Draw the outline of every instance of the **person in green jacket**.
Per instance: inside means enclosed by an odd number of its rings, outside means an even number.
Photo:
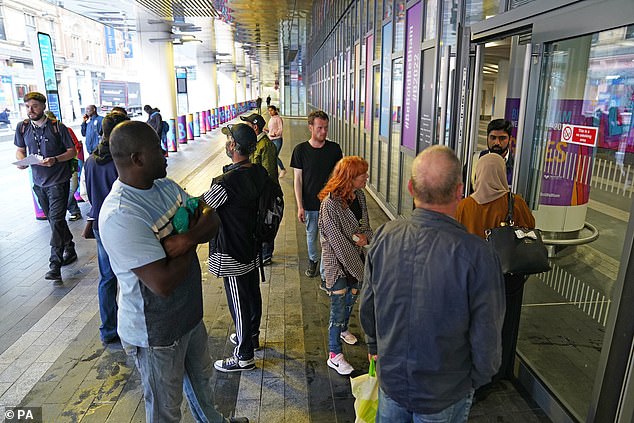
[[[278,169],[277,165],[278,153],[277,149],[264,131],[265,121],[261,115],[254,113],[246,117],[242,116],[240,118],[253,128],[257,136],[257,142],[255,151],[251,154],[250,159],[251,163],[263,165],[269,176],[276,184],[279,184],[278,175]],[[262,265],[265,266],[271,264],[274,247],[274,242],[269,243],[263,243],[262,248]]]
[[[277,150],[275,146],[263,130],[265,123],[264,118],[260,115],[255,113],[245,117],[243,116],[239,117],[253,128],[257,136],[256,150],[250,157],[251,163],[260,164],[265,168],[270,178],[278,184],[277,155]]]

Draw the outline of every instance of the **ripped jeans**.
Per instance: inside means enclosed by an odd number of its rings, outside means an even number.
[[[348,330],[348,326],[349,320],[353,307],[356,302],[359,292],[359,282],[353,279],[342,277],[341,276],[329,290],[331,304],[330,309],[329,332],[329,351],[333,353],[338,354],[342,352],[342,346],[340,334]],[[345,294],[337,294],[334,292],[344,290]],[[353,289],[355,292],[353,295]]]

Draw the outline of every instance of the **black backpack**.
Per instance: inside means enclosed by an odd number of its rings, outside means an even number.
[[[267,176],[263,178],[263,184],[255,184],[259,192],[255,232],[256,245],[258,246],[258,253],[260,261],[260,266],[261,280],[265,282],[264,269],[262,265],[261,247],[263,243],[269,243],[274,241],[281,223],[284,211],[284,204],[283,193],[280,185]]]
[[[258,201],[258,209],[255,234],[256,240],[260,243],[268,243],[274,241],[280,226],[284,210],[284,202],[282,189],[279,184],[275,183],[272,179],[266,177],[263,185],[260,189],[260,195]]]

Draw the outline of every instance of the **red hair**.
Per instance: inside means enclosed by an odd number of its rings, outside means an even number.
[[[325,186],[318,195],[319,200],[322,201],[330,194],[342,202],[345,209],[354,199],[354,191],[353,182],[354,178],[367,173],[369,167],[368,162],[358,156],[346,156],[337,163],[328,181]]]

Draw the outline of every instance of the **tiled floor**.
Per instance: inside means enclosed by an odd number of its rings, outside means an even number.
[[[17,405],[43,407],[44,422],[142,422],[145,418],[139,377],[133,365],[120,348],[103,348],[98,336],[97,269],[94,241],[79,238],[85,222],[71,222],[70,227],[76,238],[79,261],[63,269],[64,285],[58,288],[41,278],[47,267],[49,227],[46,222],[36,221],[33,216],[27,174],[5,166],[0,168],[3,191],[0,202],[0,408]],[[266,271],[267,282],[262,284],[263,312],[261,341],[265,348],[256,354],[258,370],[240,374],[216,374],[215,391],[217,407],[227,415],[246,415],[254,422],[354,422],[354,412],[349,379],[338,375],[326,366],[329,299],[318,287],[318,280],[304,277],[306,251],[304,229],[297,220],[290,172],[282,181],[286,199],[286,214],[276,244],[274,263]],[[216,130],[185,146],[169,158],[169,176],[179,182],[195,195],[202,193],[227,161],[224,151],[224,137]],[[204,273],[204,321],[207,327],[212,358],[217,359],[229,355],[232,349],[228,339],[232,326],[221,281],[206,273],[207,247],[200,246],[199,255]],[[510,383],[506,384],[472,409],[470,422],[548,422],[547,418]],[[305,120],[285,118],[285,139],[282,156],[287,167],[293,145],[308,138]],[[360,374],[367,370],[366,349],[362,342],[355,346],[344,346],[346,356]],[[377,227],[388,218],[371,199],[371,226]],[[14,152],[12,143],[0,142],[0,156],[9,162]],[[350,329],[362,339],[356,311]],[[193,421],[184,403],[183,421]]]

